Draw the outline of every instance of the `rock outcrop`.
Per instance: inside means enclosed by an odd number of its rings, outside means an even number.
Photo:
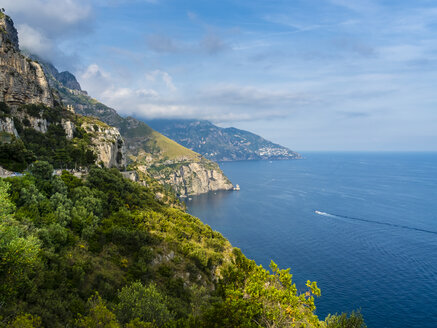
[[[9,117],[4,117],[6,118],[0,119],[0,132],[4,132],[16,136],[14,137],[18,137],[18,133],[15,127],[13,119]]]
[[[54,99],[47,80],[41,65],[25,57],[20,53],[19,49],[17,32],[11,19],[3,13],[0,18],[0,100],[11,106],[26,104],[43,104],[50,107],[54,107]]]
[[[233,185],[229,180],[221,171],[218,167],[209,169],[207,169],[202,165],[198,163],[188,163],[190,164],[180,166],[179,170],[173,172],[168,178],[164,180],[164,183],[168,183],[177,186],[177,193],[182,196],[196,195],[208,192],[212,190],[233,190]]]
[[[165,185],[171,186],[178,196],[198,195],[212,191],[223,190],[232,190],[233,186],[229,179],[223,173],[217,164],[204,159],[200,162],[181,161],[168,161],[165,163],[153,163],[153,159],[149,164],[137,165],[136,169],[141,172],[148,174],[156,180]]]
[[[95,119],[87,119],[81,126],[91,137],[91,142],[93,146],[95,154],[97,155],[97,163],[102,163],[106,167],[111,167],[124,168],[126,165],[126,153],[124,140],[117,128],[109,126]]]
[[[0,178],[5,178],[9,177],[14,176],[14,172],[7,170],[0,166]]]
[[[66,134],[66,138],[70,141],[73,137],[76,130],[75,124],[69,120],[62,119],[61,122],[61,124]]]

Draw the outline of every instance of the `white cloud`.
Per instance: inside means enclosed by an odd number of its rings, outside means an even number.
[[[109,89],[113,87],[113,82],[110,74],[101,69],[97,64],[91,64],[83,71],[78,73],[78,77],[81,85],[83,89],[89,91],[90,95],[95,97],[99,97],[103,94]],[[100,100],[104,100],[99,98],[98,98]]]
[[[168,90],[172,91],[176,91],[177,89],[174,84],[172,78],[169,73],[159,70],[153,70],[155,71],[148,72],[145,76],[148,81],[153,82],[163,82],[168,89]]]
[[[18,28],[20,45],[27,50],[40,56],[44,59],[56,62],[63,62],[67,56],[71,56],[71,54],[66,54],[57,46],[60,42],[64,41],[67,37],[76,35],[80,36],[92,29],[93,21],[93,10],[89,1],[82,0],[3,0],[1,5],[12,18]]]
[[[4,0],[2,5],[10,15],[12,15],[16,21],[20,22],[22,21],[34,28],[38,27],[40,31],[43,31],[47,36],[52,37],[62,34],[69,33],[75,28],[84,27],[84,23],[88,22],[92,16],[92,7],[89,1],[81,0]]]
[[[20,24],[16,26],[18,31],[19,37],[19,42],[21,50],[26,50],[43,58],[49,58],[53,55],[54,49],[53,41],[49,39],[39,31],[33,28],[26,24]]]
[[[158,97],[158,92],[152,89],[139,89],[135,91],[138,96],[147,97],[145,98],[154,97]]]
[[[92,64],[80,74],[80,83],[89,94],[109,106],[115,108],[121,115],[135,115],[139,117],[154,118],[188,118],[207,119],[218,122],[269,119],[273,117],[284,117],[289,115],[293,110],[298,109],[307,104],[317,100],[304,95],[284,90],[272,90],[264,88],[238,85],[220,85],[205,87],[195,90],[177,92],[170,75],[166,72],[159,70],[155,70],[147,73],[142,84],[132,84],[103,70],[96,64]]]

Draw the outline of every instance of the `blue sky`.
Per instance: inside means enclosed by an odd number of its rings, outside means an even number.
[[[296,150],[437,150],[437,9],[436,1],[418,0],[413,1],[331,0],[280,1],[236,0],[207,1],[149,0],[2,0],[1,5],[16,22],[22,47],[51,60],[60,68],[72,71],[89,94],[126,115],[151,118],[168,117],[208,119],[222,126],[233,126],[249,130]]]

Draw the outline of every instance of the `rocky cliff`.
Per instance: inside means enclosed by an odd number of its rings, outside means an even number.
[[[18,137],[18,133],[15,127],[15,125],[13,119],[10,117],[2,117],[4,118],[0,118],[0,132],[2,132]]]
[[[222,172],[217,164],[182,146],[152,129],[145,123],[131,117],[123,118],[113,109],[88,96],[71,73],[65,72],[61,73],[52,65],[39,59],[48,77],[50,85],[58,92],[64,104],[73,106],[75,110],[79,114],[97,118],[107,124],[118,128],[126,144],[126,154],[129,167],[137,170],[159,181],[164,185],[171,186],[178,195],[191,195],[220,190],[231,190],[233,186],[227,177]],[[68,84],[62,81],[59,75],[68,76]]]
[[[214,167],[214,166],[207,169],[201,163],[191,162],[192,163],[187,162],[186,164],[181,164],[174,170],[167,172],[165,170],[161,170],[156,174],[156,178],[162,181],[166,184],[177,186],[176,188],[177,193],[182,196],[205,193],[211,190],[229,190],[233,188],[233,186],[230,182],[224,175],[220,173],[218,166]]]
[[[12,106],[23,104],[43,104],[50,107],[54,106],[54,99],[50,89],[42,67],[38,63],[28,59],[21,54],[19,49],[17,32],[11,19],[3,13],[0,17],[0,100]]]
[[[124,168],[126,165],[126,150],[124,140],[117,128],[109,126],[94,118],[89,117],[81,119],[81,126],[91,137],[91,144],[97,156],[97,163],[102,163],[106,167],[111,167]]]

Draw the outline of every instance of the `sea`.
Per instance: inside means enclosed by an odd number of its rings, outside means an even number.
[[[275,161],[245,161],[220,163],[221,168],[234,184],[240,184],[241,191],[215,192],[185,199],[188,211],[229,239],[233,246],[241,249],[246,256],[268,269],[271,259],[282,268],[291,268],[294,282],[301,292],[305,291],[306,280],[316,281],[323,295],[316,299],[317,315],[323,320],[328,313],[338,313],[360,310],[369,328],[384,327],[437,327],[437,153],[371,153],[303,152],[303,160]]]

